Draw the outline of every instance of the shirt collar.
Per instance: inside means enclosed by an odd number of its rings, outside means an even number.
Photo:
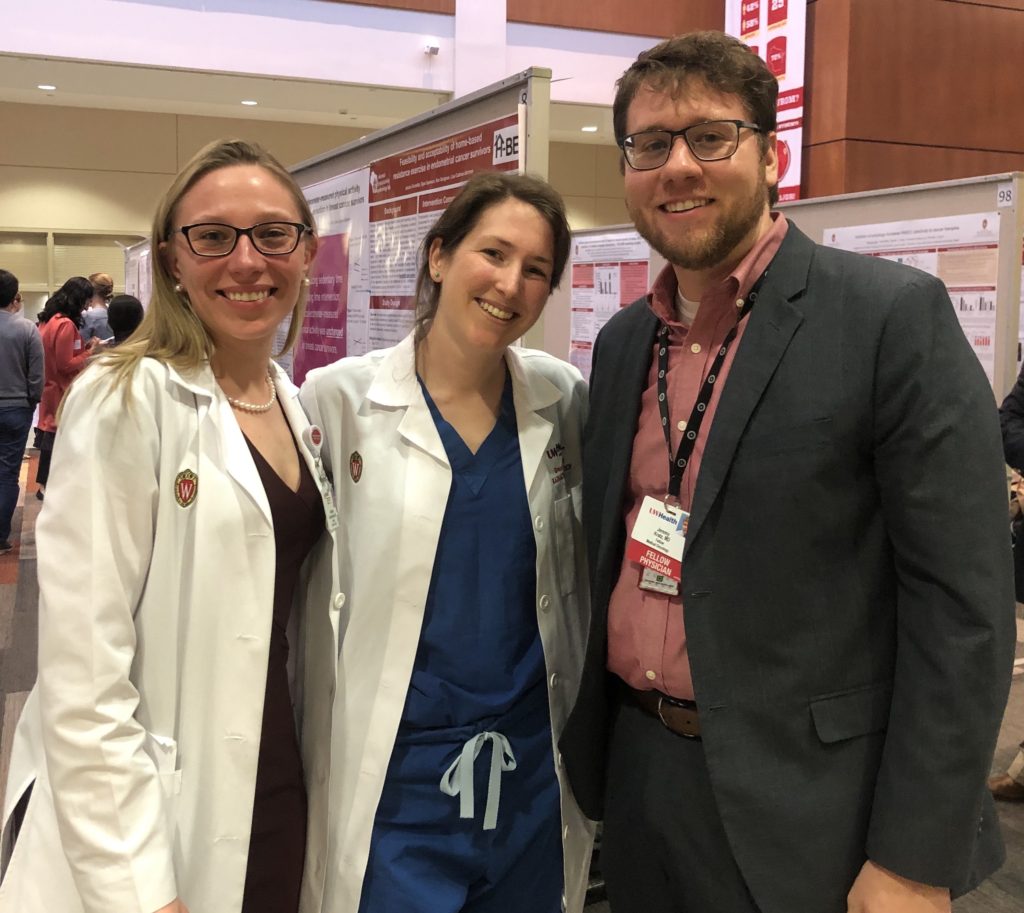
[[[738,299],[744,298],[756,281],[768,267],[780,247],[788,229],[788,222],[781,213],[773,212],[771,228],[760,237],[748,253],[732,272],[720,282],[707,289],[701,299],[702,310],[707,303],[712,307],[721,302],[733,303]],[[677,281],[671,264],[666,264],[655,280],[649,295],[649,306],[659,321],[672,327],[684,327],[677,314],[675,304]]]

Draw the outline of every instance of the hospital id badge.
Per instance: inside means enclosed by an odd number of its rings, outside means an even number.
[[[629,538],[626,550],[627,558],[658,575],[677,581],[681,578],[681,565],[685,542],[686,525],[690,514],[677,505],[671,505],[662,500],[646,496]]]
[[[640,577],[638,584],[640,589],[672,596],[679,594],[679,581],[658,573],[647,568],[643,568]]]

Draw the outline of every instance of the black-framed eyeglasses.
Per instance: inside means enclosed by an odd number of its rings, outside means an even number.
[[[297,247],[304,234],[311,231],[310,227],[302,223],[278,221],[260,223],[247,228],[242,228],[222,223],[199,223],[181,227],[181,231],[194,254],[203,257],[222,257],[231,254],[237,245],[240,236],[247,236],[255,249],[262,254],[271,256],[291,254]]]
[[[620,146],[627,164],[634,170],[652,170],[660,167],[668,161],[675,138],[682,137],[693,155],[698,161],[710,162],[729,158],[737,151],[741,129],[745,128],[758,132],[764,132],[758,125],[743,120],[715,120],[695,124],[678,131],[656,130],[642,131],[626,136]]]

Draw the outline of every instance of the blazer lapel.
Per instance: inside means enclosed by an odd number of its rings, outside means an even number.
[[[691,548],[726,478],[736,450],[751,416],[784,355],[795,332],[803,320],[803,311],[791,302],[804,292],[814,244],[790,223],[782,246],[769,268],[768,278],[748,318],[750,322],[744,334],[721,395],[703,456],[695,489],[687,535],[687,548]]]

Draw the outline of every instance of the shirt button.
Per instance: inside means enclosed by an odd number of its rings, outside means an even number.
[[[684,420],[680,420],[677,426],[679,431],[685,431],[688,423]]]
[[[340,609],[344,606],[346,599],[345,593],[340,592],[335,595],[333,602],[334,608]]]
[[[647,670],[645,673],[646,678],[650,681],[654,681],[657,677],[655,672],[652,670]]]
[[[692,353],[697,354],[701,353],[701,345],[698,343],[693,343],[690,348]]]
[[[534,523],[535,527],[538,531],[542,531],[544,528],[544,521],[542,517],[539,516],[535,518]]]
[[[545,594],[540,597],[539,601],[539,605],[542,610],[547,611],[550,607],[551,601],[549,596]]]

